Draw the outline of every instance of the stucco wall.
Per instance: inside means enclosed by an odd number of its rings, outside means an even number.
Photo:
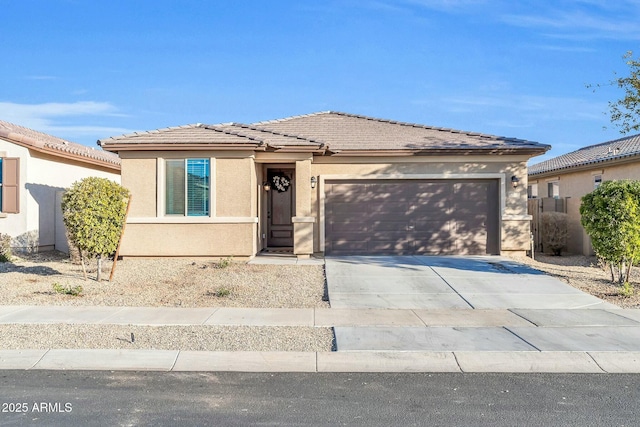
[[[122,256],[252,256],[262,247],[265,215],[261,185],[266,167],[296,167],[295,251],[301,255],[322,251],[320,235],[320,184],[313,191],[310,187],[311,175],[319,178],[340,175],[377,176],[433,175],[456,178],[467,176],[502,180],[500,192],[502,250],[528,250],[528,224],[526,208],[526,156],[469,156],[460,161],[461,157],[395,157],[392,161],[378,157],[364,158],[314,157],[300,153],[261,153],[255,157],[253,152],[177,152],[122,152],[123,164],[122,184],[133,192],[133,202],[121,252]],[[212,216],[207,218],[165,217],[162,212],[162,183],[158,185],[158,176],[162,180],[162,158],[200,158],[212,158]],[[512,188],[511,178],[515,174],[521,181],[517,189]],[[264,221],[258,225],[258,216]]]
[[[435,175],[443,177],[457,177],[472,176],[476,178],[486,175],[490,179],[496,179],[497,174],[503,177],[503,185],[500,189],[501,197],[501,251],[526,251],[529,246],[529,223],[527,219],[526,188],[527,190],[526,167],[527,158],[522,156],[470,156],[465,158],[465,162],[461,162],[459,157],[428,157],[397,157],[391,162],[387,159],[373,157],[355,159],[335,157],[315,158],[311,168],[312,175],[326,177],[345,175],[401,177],[405,175]],[[320,237],[321,232],[320,215],[320,187],[312,192],[312,215],[319,219],[314,226],[314,251],[321,252]],[[512,187],[511,179],[515,175],[520,181],[516,189]]]
[[[0,139],[0,153],[7,157],[20,157],[20,214],[7,214],[5,218],[0,218],[0,231],[9,234],[13,237],[15,250],[53,249],[56,242],[56,232],[56,228],[64,227],[61,217],[60,205],[56,203],[56,192],[62,191],[81,179],[92,176],[111,179],[116,182],[120,182],[120,175],[105,168],[101,168],[32,151],[24,147]],[[63,244],[59,249],[65,249]]]
[[[209,256],[216,257],[223,256],[248,257],[254,255],[252,240],[255,230],[256,224],[212,224],[203,223],[199,224],[127,224],[127,226],[120,253],[124,256]]]
[[[247,257],[255,254],[258,231],[257,218],[257,174],[253,159],[253,152],[177,151],[167,152],[122,152],[122,184],[132,192],[133,199],[120,254],[124,256],[238,256]],[[210,158],[211,193],[210,198],[211,215],[207,217],[168,216],[164,214],[164,159]]]
[[[559,188],[559,198],[568,197],[567,202],[568,225],[569,237],[567,243],[567,252],[588,255],[592,255],[593,251],[589,238],[580,223],[580,215],[579,211],[582,197],[595,189],[594,179],[596,175],[600,175],[603,181],[630,179],[640,180],[640,161],[615,165],[604,166],[600,164],[583,170],[561,173],[553,173],[529,177],[529,184],[538,184],[538,197],[548,197],[548,183],[557,181]]]

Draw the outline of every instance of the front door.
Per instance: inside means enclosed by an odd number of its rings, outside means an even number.
[[[267,199],[268,234],[267,247],[293,247],[293,227],[292,218],[294,215],[295,197],[294,182],[294,169],[268,169],[267,174],[267,178],[270,188]]]

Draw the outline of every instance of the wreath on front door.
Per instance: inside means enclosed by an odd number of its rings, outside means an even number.
[[[272,178],[272,182],[275,189],[279,192],[286,192],[289,188],[291,184],[290,180],[287,176],[283,175],[274,175]]]

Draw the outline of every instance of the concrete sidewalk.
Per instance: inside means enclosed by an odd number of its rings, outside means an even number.
[[[367,257],[327,258],[326,269],[331,308],[285,308],[277,309],[243,308],[96,307],[52,306],[0,306],[0,324],[82,324],[168,326],[174,325],[227,326],[296,326],[333,328],[337,347],[336,352],[258,352],[60,349],[0,350],[0,369],[149,370],[170,371],[325,372],[491,372],[640,373],[640,310],[620,309],[517,262],[502,257]],[[294,262],[288,258],[264,257],[259,262],[273,263]]]
[[[603,310],[473,309],[402,310],[396,309],[312,309],[192,308],[4,306],[0,308],[0,324],[44,324],[65,323],[88,324],[167,325],[204,325],[300,326],[333,327],[337,334],[352,330],[354,336],[347,340],[350,344],[333,352],[216,352],[149,350],[98,350],[84,349],[0,350],[0,369],[144,370],[167,371],[327,372],[622,372],[640,372],[640,313],[636,310],[610,309]],[[399,332],[406,335],[399,350],[393,348]],[[405,348],[407,341],[414,345],[409,351]]]

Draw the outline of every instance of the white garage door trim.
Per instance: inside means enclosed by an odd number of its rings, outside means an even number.
[[[499,222],[498,229],[500,233],[499,242],[501,237],[502,222],[505,210],[506,200],[505,189],[506,173],[470,173],[468,174],[387,174],[361,175],[344,174],[324,175],[319,175],[319,195],[320,199],[319,208],[319,237],[321,250],[324,251],[325,245],[325,228],[326,224],[325,219],[325,181],[340,180],[392,180],[396,179],[409,180],[446,180],[469,179],[497,179],[500,181],[499,186]]]

